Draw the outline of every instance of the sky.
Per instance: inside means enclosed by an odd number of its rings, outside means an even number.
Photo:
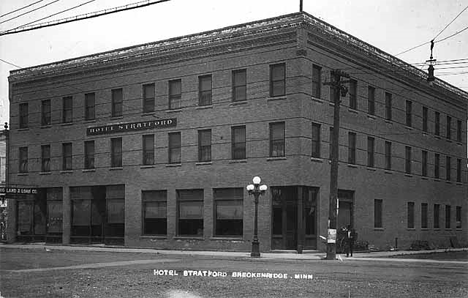
[[[208,0],[171,0],[171,1],[100,17],[21,33],[0,36],[0,123],[9,122],[8,77],[11,70],[39,65],[116,49],[224,27],[291,13],[298,12],[300,0],[238,0],[234,1]],[[451,69],[441,69],[449,66],[436,66],[435,76],[461,89],[468,92],[468,30],[438,43],[437,42],[468,27],[468,9],[456,18],[468,5],[468,0],[337,0],[333,1],[315,0],[303,0],[304,11],[392,55],[396,55],[404,51],[435,39],[434,58],[440,61],[464,59],[459,63],[450,65]],[[43,0],[38,3],[15,13],[0,17],[0,31],[8,30],[51,15],[86,2],[91,2],[78,8],[41,21],[46,22],[138,2],[137,0]],[[427,44],[397,57],[408,63],[422,63],[429,59],[431,47]],[[5,14],[40,0],[0,0],[0,16]],[[47,4],[51,4],[19,17],[16,16]],[[427,70],[427,65],[421,69]]]

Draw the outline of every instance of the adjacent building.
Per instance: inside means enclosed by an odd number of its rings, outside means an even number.
[[[334,96],[341,96],[324,83],[335,79],[330,73],[338,68],[350,74],[347,96],[341,98],[339,150],[339,193],[338,226],[352,225],[358,231],[358,240],[380,248],[407,247],[419,239],[437,246],[450,246],[452,240],[467,245],[467,154],[466,126],[468,93],[437,79],[429,85],[426,73],[306,13],[296,13],[283,16],[13,71],[9,77],[11,112],[9,154],[9,183],[18,187],[37,189],[37,193],[17,195],[9,204],[9,241],[42,241],[62,243],[101,243],[164,249],[249,250],[253,234],[254,204],[246,189],[254,176],[260,176],[269,189],[259,202],[259,237],[261,251],[324,249],[319,236],[327,233],[330,169],[329,159]]]

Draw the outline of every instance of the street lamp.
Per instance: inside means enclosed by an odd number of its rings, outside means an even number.
[[[255,208],[254,227],[254,234],[253,238],[252,245],[251,257],[260,257],[259,243],[258,238],[258,200],[259,196],[264,194],[267,190],[267,186],[263,184],[264,185],[260,185],[261,181],[261,178],[257,176],[256,175],[253,179],[253,184],[248,184],[247,188],[249,195],[254,195]]]

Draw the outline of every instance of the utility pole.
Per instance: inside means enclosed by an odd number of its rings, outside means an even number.
[[[342,84],[349,83],[349,80],[345,81],[341,81],[341,77],[349,78],[349,74],[345,73],[340,70],[333,70],[331,73],[331,82],[324,83],[324,85],[330,85],[332,90],[334,90],[333,94],[334,110],[331,150],[330,190],[329,203],[328,233],[327,240],[327,253],[326,260],[336,260],[337,213],[338,185],[338,172],[339,150],[339,143],[340,107],[341,97],[347,96],[348,88]]]
[[[303,12],[303,0],[300,0],[300,12]]]

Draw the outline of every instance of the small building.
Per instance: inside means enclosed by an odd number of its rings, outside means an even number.
[[[324,83],[333,80],[332,70],[341,69],[350,75],[347,95],[341,98],[339,141],[339,180],[338,227],[352,225],[358,232],[358,240],[379,248],[408,247],[415,241],[427,241],[437,247],[451,246],[450,238],[467,245],[467,142],[466,137],[467,93],[439,79],[429,85],[426,73],[306,13],[296,13],[273,18],[13,71],[9,77],[11,118],[10,125],[9,183],[18,187],[38,189],[37,194],[17,194],[8,206],[10,215],[9,241],[43,241],[70,244],[100,243],[163,249],[224,250],[249,251],[253,234],[254,204],[246,189],[254,176],[260,176],[269,189],[259,202],[259,238],[261,251],[324,249],[319,236],[327,233],[330,174],[330,137],[333,124],[333,98],[340,95]]]

